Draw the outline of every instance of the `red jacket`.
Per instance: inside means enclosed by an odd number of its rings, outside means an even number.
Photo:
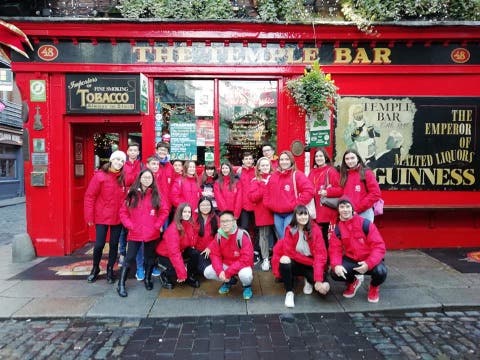
[[[194,247],[197,242],[197,230],[195,225],[187,221],[181,221],[184,228],[184,235],[181,237],[174,221],[169,225],[156,249],[157,254],[169,258],[175,270],[178,279],[183,280],[187,279],[187,271],[183,259],[182,254],[185,249],[189,247]]]
[[[163,225],[169,214],[169,203],[165,201],[161,201],[160,207],[157,211],[152,207],[151,202],[152,194],[150,189],[148,189],[143,198],[140,198],[136,208],[127,207],[126,202],[124,202],[120,210],[120,217],[123,224],[128,230],[128,241],[138,241],[147,242],[160,238],[160,229]]]
[[[215,197],[217,204],[218,210],[222,212],[228,210],[233,212],[236,219],[240,218],[240,214],[242,209],[242,188],[239,182],[237,182],[232,186],[232,190],[229,189],[230,179],[228,176],[219,175],[219,177],[223,178],[223,184],[220,184],[219,180],[216,181],[214,185],[214,191]]]
[[[255,167],[248,168],[243,166],[236,172],[240,177],[239,183],[240,182],[242,189],[242,209],[248,211],[254,211],[254,205],[250,199],[247,195],[249,191],[251,182],[255,177]]]
[[[253,179],[250,185],[248,196],[254,207],[255,221],[255,226],[266,226],[274,224],[273,213],[264,205],[263,200],[266,189],[267,184],[271,175],[267,174],[262,174],[262,180]]]
[[[133,163],[129,160],[126,161],[123,168],[125,183],[125,185],[127,189],[127,191],[134,182],[141,171],[143,167],[143,165],[140,160],[136,159]]]
[[[220,242],[215,237],[208,246],[211,250],[210,257],[212,265],[217,275],[218,276],[223,270],[223,263],[229,267],[225,271],[226,278],[230,278],[238,273],[242,268],[249,267],[253,267],[253,246],[250,239],[246,233],[243,234],[241,248],[238,247],[236,238],[238,229],[233,234],[229,235],[228,239],[220,235]]]
[[[312,256],[307,256],[297,252],[296,248],[299,237],[299,233],[297,228],[291,228],[289,225],[286,230],[282,245],[278,250],[284,252],[279,256],[285,255],[297,262],[308,266],[312,266],[314,271],[314,278],[315,282],[323,282],[325,266],[327,262],[327,252],[320,227],[312,221],[311,224],[311,233],[307,240]]]
[[[326,187],[327,193],[327,197],[341,197],[343,193],[343,190],[339,183],[340,176],[335,168],[329,165],[318,168],[313,168],[309,174],[308,178],[313,184],[315,192],[314,196],[316,208],[316,221],[319,223],[329,223],[337,218],[338,214],[338,210],[321,205],[319,192]],[[327,172],[328,174],[328,187],[327,184]]]
[[[159,163],[159,169],[157,173],[157,184],[159,188],[159,190],[163,193],[168,194],[172,186],[172,180],[174,176],[174,169],[172,165],[169,161],[164,162],[166,163]]]
[[[375,202],[381,198],[381,191],[374,173],[369,169],[365,169],[365,181],[361,181],[360,174],[358,168],[347,170],[347,180],[344,186],[343,195],[348,197],[353,204],[355,212],[359,214],[372,207]]]
[[[294,171],[291,168],[286,170],[278,170],[273,173],[268,182],[264,198],[264,202],[265,206],[275,213],[291,213],[298,204],[306,205],[312,198],[314,192],[313,185],[303,172],[295,170],[295,175],[298,198],[295,196],[293,180],[293,175]]]
[[[197,178],[188,176],[181,178],[174,183],[172,187],[170,196],[172,204],[176,208],[182,203],[186,202],[191,206],[192,212],[196,210],[198,205],[198,202],[201,196],[201,189],[197,182]]]
[[[214,238],[216,234],[212,234],[212,219],[217,218],[217,225],[218,223],[219,225],[218,217],[214,214],[212,212],[207,218],[204,225],[204,235],[202,236],[198,235],[198,237],[196,247],[200,252],[204,251],[209,245]],[[199,213],[198,217],[202,216]],[[200,226],[198,223],[198,227]]]
[[[110,225],[117,225],[121,223],[119,212],[120,208],[125,197],[125,187],[118,184],[118,177],[121,173],[104,172],[103,170],[98,170],[94,175],[89,184],[84,197],[84,216],[87,223]]]
[[[339,221],[337,225],[340,231],[341,239],[338,239],[334,231],[331,232],[331,236],[329,242],[329,249],[330,263],[333,270],[335,266],[342,264],[342,257],[346,256],[355,261],[365,261],[368,265],[369,270],[373,268],[381,262],[385,255],[386,251],[385,244],[376,226],[370,222],[368,235],[365,235],[362,228],[364,219],[358,215],[354,215],[352,218],[346,221]]]

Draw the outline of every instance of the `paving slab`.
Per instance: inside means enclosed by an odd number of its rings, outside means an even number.
[[[454,288],[444,288],[432,289],[428,292],[433,298],[441,303],[446,307],[471,307],[480,306],[480,292],[478,288],[461,288],[458,287]]]
[[[31,297],[25,298],[15,298],[3,297],[4,296],[0,297],[0,318],[8,318],[12,317],[12,315],[18,311],[31,301],[34,299],[30,298]]]
[[[170,299],[160,298],[156,300],[149,314],[149,317],[173,317],[217,315],[243,315],[247,313],[245,300],[240,297],[236,297],[224,296],[226,297],[206,298],[176,299]]]
[[[287,313],[303,313],[307,312],[320,313],[343,312],[343,308],[338,303],[335,297],[331,294],[324,296],[316,294],[307,295],[296,292],[294,301],[295,303],[295,308],[288,308],[284,306],[285,294],[284,292],[281,296],[270,296],[254,297],[247,302],[247,310],[248,314],[264,314]]]
[[[42,281],[28,280],[22,281],[15,281],[15,284],[2,292],[2,296],[9,297],[33,297],[37,298],[46,297],[64,297],[69,298],[74,297],[97,296],[102,296],[107,292],[113,289],[114,285],[109,284],[105,281],[98,281],[92,284],[88,284],[86,281],[76,280],[44,280]]]
[[[78,298],[80,297],[64,298],[49,297],[47,298],[36,298],[26,304],[13,314],[12,317],[17,318],[39,318],[62,317],[83,317],[91,306],[95,303],[96,299],[95,297],[88,297]]]

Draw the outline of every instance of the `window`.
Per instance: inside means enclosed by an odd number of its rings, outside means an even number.
[[[15,153],[16,149],[15,147],[6,145],[0,145],[0,180],[13,179],[17,178]]]

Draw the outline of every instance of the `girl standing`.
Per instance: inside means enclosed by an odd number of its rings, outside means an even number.
[[[235,178],[231,164],[227,161],[223,161],[221,165],[219,177],[218,178],[214,185],[214,192],[217,203],[218,209],[220,212],[229,211],[233,212],[236,220],[238,220],[240,216],[242,208],[242,190],[239,181]]]
[[[201,189],[198,183],[198,179],[196,171],[196,163],[191,160],[186,160],[184,163],[184,176],[175,181],[172,187],[171,194],[171,200],[175,209],[182,203],[188,203],[191,209],[195,209],[198,204],[198,201],[201,195]]]
[[[122,169],[126,161],[126,154],[118,150],[112,153],[108,163],[102,166],[100,170],[96,172],[90,182],[85,194],[84,203],[84,208],[85,220],[89,226],[95,225],[96,236],[93,254],[93,265],[87,280],[90,284],[96,281],[100,272],[100,263],[104,246],[106,241],[107,232],[110,228],[109,254],[107,266],[107,282],[113,284],[115,280],[113,268],[117,257],[119,239],[122,227],[119,215],[119,210],[124,199],[125,193],[124,177]]]
[[[303,290],[304,294],[311,294],[314,289],[324,296],[330,289],[329,283],[324,281],[324,270],[327,260],[327,253],[320,229],[315,222],[311,220],[308,210],[304,205],[298,205],[294,211],[294,215],[290,224],[287,228],[283,241],[282,252],[280,259],[279,271],[286,291],[285,306],[292,308],[294,307],[294,278],[297,276],[304,276],[305,280],[305,284]]]
[[[202,190],[202,195],[211,197],[214,209],[217,213],[217,204],[215,199],[214,190],[214,185],[218,177],[218,173],[214,164],[214,163],[210,162],[205,164],[205,167],[202,173],[201,178],[201,182],[200,186]]]
[[[126,200],[122,206],[120,212],[120,217],[124,225],[128,230],[126,262],[122,269],[117,289],[118,294],[122,297],[126,297],[128,295],[125,287],[125,283],[130,269],[135,264],[136,256],[142,245],[144,245],[144,264],[141,264],[145,270],[144,284],[147,290],[151,290],[154,287],[151,278],[154,265],[156,240],[160,239],[160,230],[168,216],[169,210],[169,202],[162,199],[158,191],[153,172],[148,169],[142,170],[127,194]]]
[[[198,231],[198,238],[196,246],[196,249],[201,252],[198,267],[198,272],[202,274],[207,266],[211,264],[209,258],[210,250],[208,246],[213,239],[214,239],[218,229],[218,218],[214,209],[211,197],[207,196],[202,196],[199,201],[198,206],[198,215],[197,219]]]

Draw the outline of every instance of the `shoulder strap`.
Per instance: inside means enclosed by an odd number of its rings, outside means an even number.
[[[366,236],[367,234],[368,236],[370,222],[368,219],[364,218],[363,221],[362,226],[362,230]],[[340,230],[338,225],[339,224],[335,225],[334,232],[337,238],[340,239],[341,239],[341,235]]]
[[[241,249],[242,248],[243,236],[245,234],[249,240],[250,242],[251,240],[250,236],[248,232],[249,231],[244,231],[243,229],[239,228],[237,232],[237,236],[236,238],[238,247]]]
[[[296,171],[294,169],[293,174],[293,176],[292,177],[294,190],[295,196],[295,198],[298,198],[298,193],[296,184],[296,180],[295,175],[296,175]]]

